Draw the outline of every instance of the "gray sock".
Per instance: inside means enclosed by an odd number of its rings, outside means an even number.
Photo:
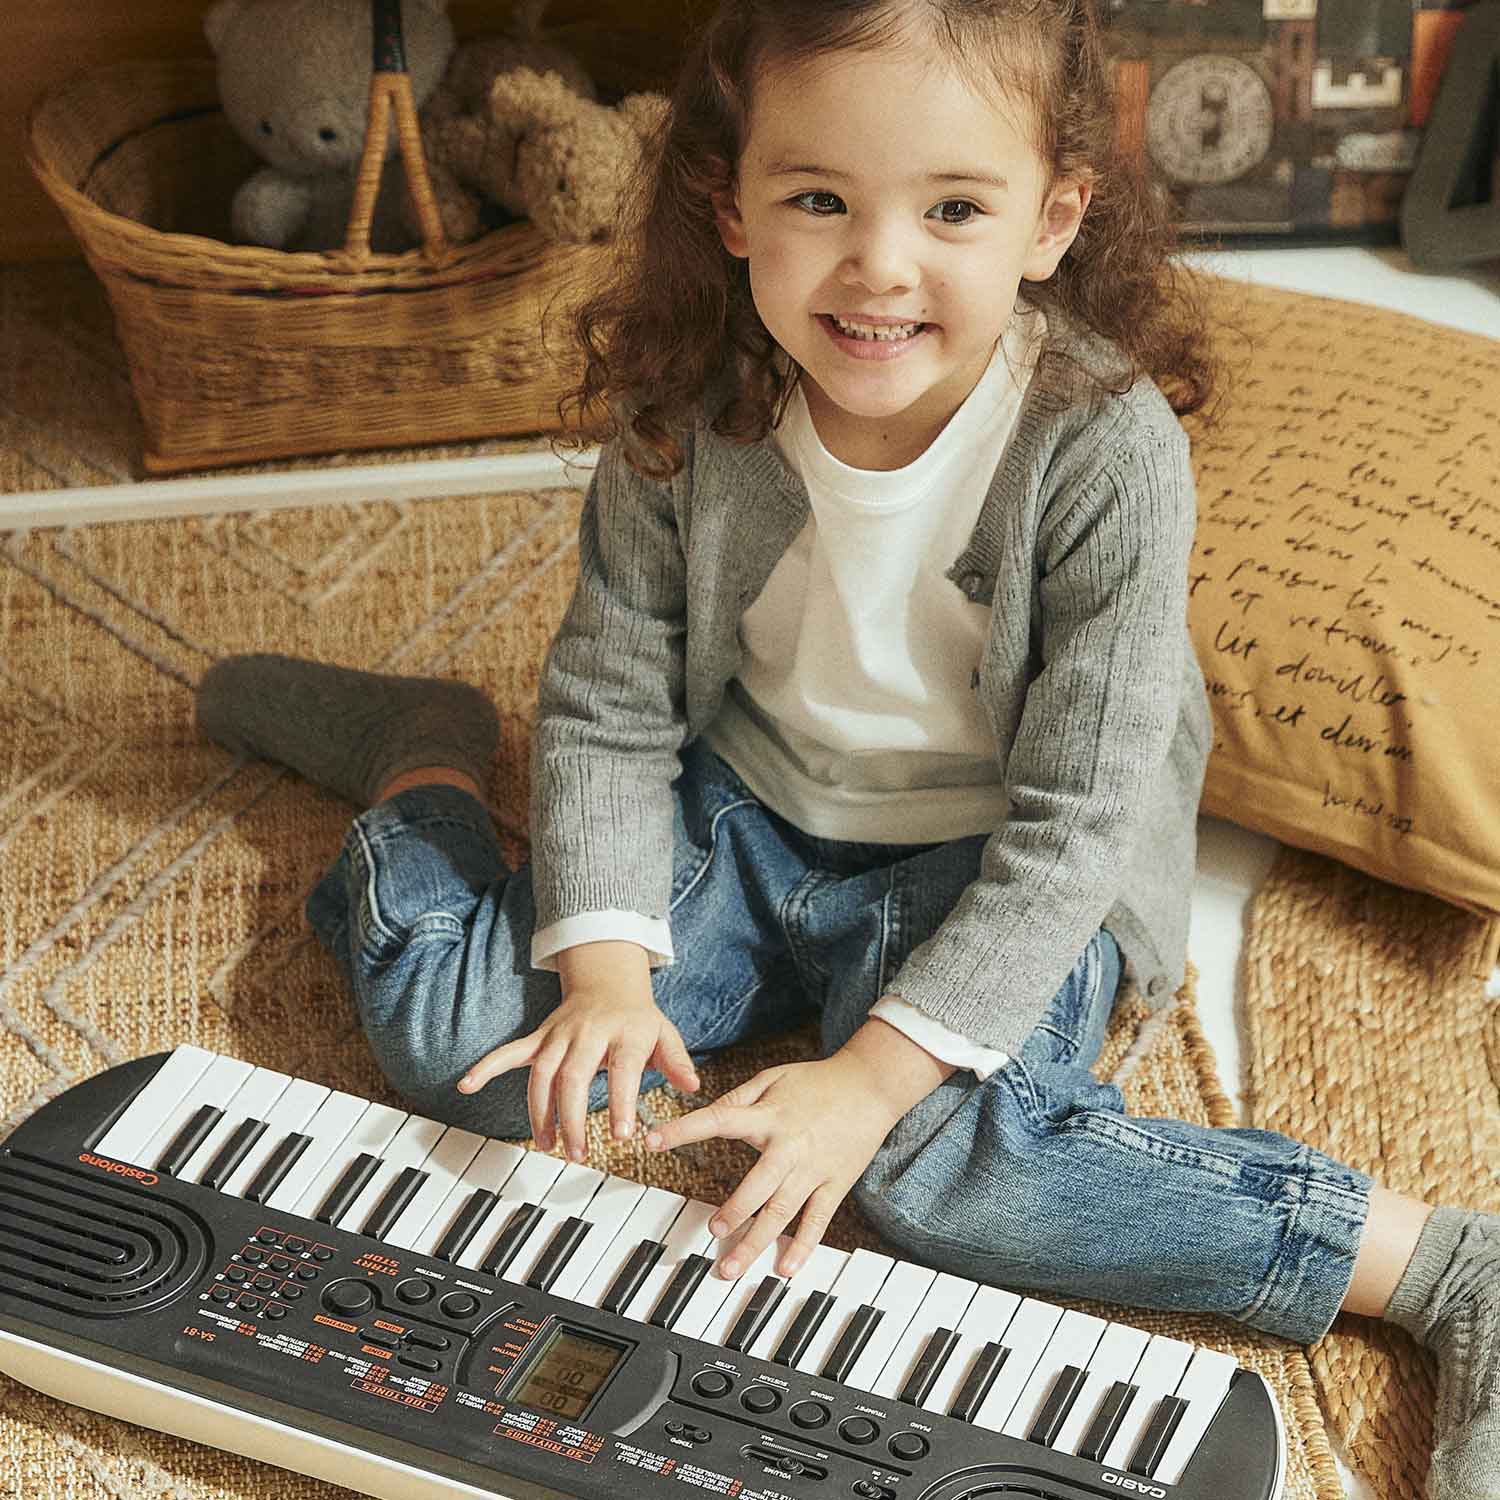
[[[1452,1208],[1437,1208],[1429,1218],[1410,1261],[1386,1309],[1384,1318],[1404,1328],[1438,1356],[1439,1387],[1435,1423],[1435,1449],[1426,1487],[1427,1500],[1496,1500],[1500,1495],[1500,1217]]]
[[[259,654],[226,658],[207,670],[196,692],[197,723],[211,739],[233,751],[279,762],[354,802],[368,805],[387,782],[401,772],[423,766],[443,766],[463,771],[484,787],[498,739],[497,712],[483,692],[466,684],[441,679],[379,675],[286,656]]]

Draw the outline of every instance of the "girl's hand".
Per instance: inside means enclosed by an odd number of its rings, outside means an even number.
[[[651,1129],[645,1143],[655,1150],[721,1137],[746,1140],[761,1154],[709,1226],[721,1242],[744,1230],[735,1246],[717,1263],[714,1274],[731,1279],[741,1274],[801,1211],[795,1235],[781,1254],[778,1273],[788,1277],[801,1266],[821,1239],[836,1208],[875,1155],[901,1112],[892,1115],[890,1102],[868,1060],[845,1049],[826,1059],[782,1065],[763,1071],[709,1105]]]
[[[510,1069],[529,1065],[528,1110],[536,1147],[550,1151],[558,1138],[553,1129],[556,1121],[566,1155],[576,1162],[587,1158],[586,1125],[589,1086],[602,1065],[608,1069],[610,1121],[615,1139],[631,1135],[643,1071],[653,1067],[683,1092],[696,1092],[700,1080],[678,1031],[654,1003],[646,951],[635,943],[607,941],[583,944],[557,955],[564,998],[556,1010],[533,1032],[502,1045],[479,1060],[458,1083],[459,1090],[470,1094]]]

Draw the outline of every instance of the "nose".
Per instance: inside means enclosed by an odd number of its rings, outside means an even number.
[[[912,289],[921,277],[911,227],[893,217],[871,217],[861,220],[851,219],[845,256],[839,272],[845,284],[881,294]]]

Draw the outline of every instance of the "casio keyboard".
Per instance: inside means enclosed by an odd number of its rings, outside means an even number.
[[[994,1496],[1278,1500],[1286,1456],[1280,1417],[1264,1380],[1225,1354],[870,1252],[820,1246],[791,1279],[773,1274],[774,1246],[734,1283],[712,1276],[711,1206],[190,1046],[114,1067],[47,1103],[0,1147],[0,1371],[71,1403],[393,1500],[505,1495],[516,1500],[704,1500],[974,1500]]]

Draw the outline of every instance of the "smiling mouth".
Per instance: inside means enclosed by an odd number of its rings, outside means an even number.
[[[859,320],[848,320],[833,314],[824,314],[828,321],[838,332],[846,337],[868,342],[899,342],[913,337],[927,327],[926,323],[918,321],[902,323],[872,323]]]

